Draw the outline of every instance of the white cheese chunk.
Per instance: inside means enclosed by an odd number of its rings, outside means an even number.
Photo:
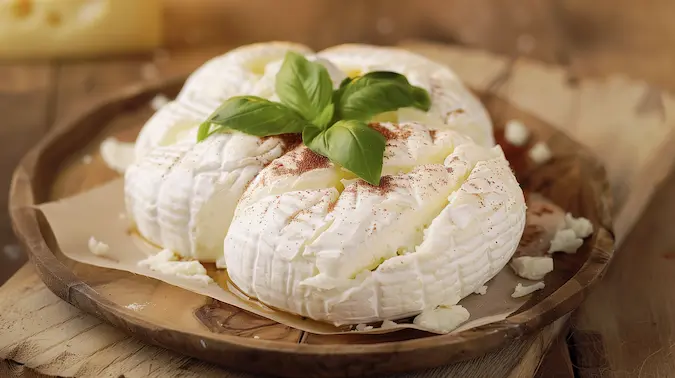
[[[169,98],[162,94],[158,94],[151,100],[150,105],[153,110],[157,111],[161,108],[168,104],[170,102]]]
[[[121,142],[113,137],[109,137],[102,142],[100,146],[100,153],[102,158],[108,167],[120,173],[124,173],[129,166],[135,161],[135,153],[134,151],[135,147],[134,143],[129,143]]]
[[[107,254],[109,251],[109,246],[105,243],[99,241],[95,238],[93,236],[89,238],[88,244],[88,248],[92,254],[99,256],[103,256]]]
[[[556,232],[552,240],[549,248],[548,253],[560,252],[571,253],[575,253],[578,249],[583,244],[583,240],[577,237],[575,232],[571,229],[561,229]]]
[[[488,289],[487,285],[484,285],[480,287],[475,291],[475,294],[484,295],[487,293],[487,289]]]
[[[355,324],[407,317],[441,304],[450,306],[479,289],[506,265],[516,249],[524,228],[525,208],[523,194],[500,148],[486,149],[469,141],[456,147],[443,163],[418,166],[409,173],[384,176],[381,187],[373,187],[359,179],[340,191],[340,174],[333,174],[322,188],[320,180],[303,180],[304,171],[299,171],[288,154],[266,167],[248,188],[239,205],[224,242],[224,262],[231,280],[245,293],[270,306],[319,320],[342,324]],[[316,167],[315,171],[331,170],[324,164]]]
[[[413,319],[415,320],[412,322],[422,328],[443,333],[447,333],[457,328],[464,323],[470,318],[470,313],[463,307],[459,305],[454,305],[447,307],[441,306],[431,309],[425,310]]]
[[[390,320],[385,319],[382,323],[380,327],[382,329],[388,329],[395,328],[399,325],[395,322]]]
[[[528,152],[529,157],[534,163],[539,164],[543,164],[549,161],[553,156],[552,152],[546,143],[542,142],[539,142],[533,146]]]
[[[145,267],[151,270],[160,272],[164,274],[171,275],[195,281],[205,285],[214,281],[208,276],[205,267],[197,261],[180,261],[178,256],[170,250],[164,249],[157,254],[140,261],[136,264],[141,267]]]
[[[573,217],[572,213],[567,213],[565,217],[565,228],[570,229],[574,232],[577,238],[585,238],[589,236],[593,233],[593,226],[591,222],[587,219],[582,217],[578,218]]]
[[[553,270],[554,266],[552,257],[547,256],[523,256],[512,259],[510,265],[517,275],[523,278],[531,280],[539,280],[543,279],[545,275]]]
[[[375,327],[369,325],[363,324],[358,324],[355,326],[355,330],[358,331],[366,331],[371,330]]]
[[[511,297],[516,298],[522,297],[530,294],[538,290],[542,290],[545,286],[544,282],[537,282],[537,283],[527,286],[525,286],[520,283],[517,284],[514,290],[514,293],[512,293]]]
[[[506,123],[505,127],[504,136],[507,142],[515,146],[524,146],[527,142],[530,136],[530,131],[521,121],[517,120],[511,120]]]

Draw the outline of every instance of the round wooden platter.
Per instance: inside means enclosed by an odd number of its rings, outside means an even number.
[[[152,86],[133,87],[96,105],[57,128],[34,148],[23,160],[14,175],[10,198],[10,210],[14,228],[44,282],[54,293],[75,306],[107,321],[150,343],[235,369],[291,377],[359,376],[399,372],[433,367],[478,356],[537,330],[576,308],[582,301],[592,283],[597,280],[612,256],[614,244],[610,215],[611,199],[604,169],[593,156],[576,143],[550,126],[491,95],[481,96],[495,123],[497,140],[502,140],[501,126],[511,119],[521,119],[533,133],[530,143],[546,141],[555,157],[545,165],[537,166],[527,159],[526,148],[517,149],[501,143],[524,188],[547,196],[564,209],[591,220],[596,231],[576,254],[556,254],[555,270],[545,277],[546,288],[534,294],[522,308],[505,320],[452,335],[433,335],[412,329],[380,335],[352,335],[330,336],[305,333],[185,290],[146,277],[76,263],[62,256],[44,219],[32,206],[85,191],[119,176],[104,165],[98,153],[99,143],[107,136],[113,135],[124,141],[133,141],[137,132],[152,113],[148,102],[157,94],[176,95],[185,78],[177,78]]]

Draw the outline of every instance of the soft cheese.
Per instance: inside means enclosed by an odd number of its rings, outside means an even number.
[[[482,105],[449,68],[413,53],[398,49],[365,45],[344,45],[327,49],[315,54],[307,46],[282,42],[272,42],[244,46],[212,59],[197,70],[189,77],[173,105],[163,107],[143,128],[137,140],[136,156],[140,158],[155,146],[175,143],[179,134],[185,136],[185,130],[193,129],[224,101],[233,96],[242,95],[255,95],[278,102],[274,88],[275,78],[287,51],[293,51],[303,54],[326,67],[336,88],[347,75],[358,75],[377,70],[395,71],[406,76],[412,84],[420,86],[429,91],[433,105],[428,113],[407,109],[400,109],[394,120],[402,122],[417,121],[433,128],[449,128],[466,134],[483,146],[495,145],[490,118]]]
[[[249,195],[257,189],[253,184],[244,197],[256,198],[239,207],[225,240],[224,262],[231,280],[245,293],[269,305],[315,319],[342,324],[353,324],[406,317],[439,305],[452,306],[465,296],[478,290],[504,267],[514,253],[524,227],[525,209],[523,194],[498,146],[489,150],[470,141],[456,147],[443,163],[417,166],[409,172],[384,176],[378,188],[359,180],[352,181],[343,189],[336,184],[337,175],[320,187],[296,189],[291,185],[280,187],[272,193]],[[275,177],[265,173],[272,165],[263,170],[258,177]]]
[[[277,137],[264,139],[240,133],[216,134],[199,144],[188,141],[155,148],[146,156],[128,169],[125,175],[125,196],[127,211],[140,234],[152,243],[176,252],[185,257],[192,257],[203,261],[212,262],[222,255],[223,240],[236,205],[245,188],[264,166],[276,158],[281,156],[287,147],[287,142]]]

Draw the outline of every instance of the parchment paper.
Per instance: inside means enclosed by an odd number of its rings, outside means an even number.
[[[139,237],[130,232],[129,222],[124,218],[123,179],[117,179],[85,193],[58,201],[37,206],[44,214],[55,236],[59,248],[65,256],[79,262],[105,268],[116,269],[154,278],[199,294],[204,295],[297,329],[318,334],[361,333],[385,333],[407,328],[423,329],[413,324],[399,324],[396,328],[374,329],[367,331],[351,331],[342,327],[336,327],[331,324],[305,319],[295,315],[271,309],[256,301],[249,299],[234,289],[229,290],[220,286],[216,283],[205,284],[173,275],[168,275],[140,266],[136,263],[161,250],[146,243]],[[504,319],[526,302],[527,297],[513,299],[511,295],[518,282],[529,284],[527,280],[519,278],[507,266],[487,284],[488,288],[486,295],[471,294],[459,302],[471,315],[469,321],[450,333],[457,332]],[[111,247],[105,258],[95,255],[88,249],[88,241],[92,236]],[[537,217],[528,217],[528,223]]]

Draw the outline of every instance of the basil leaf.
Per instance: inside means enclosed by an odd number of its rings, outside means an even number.
[[[275,88],[276,93],[283,104],[296,111],[306,119],[310,121],[316,119],[323,110],[331,103],[333,91],[333,85],[329,74],[326,68],[320,64],[308,61],[303,55],[290,51],[286,55],[281,67],[276,76]]]
[[[363,122],[354,120],[343,120],[337,122],[328,129],[322,130],[315,126],[306,127],[303,133],[303,142],[313,151],[328,158],[335,163],[339,164],[373,185],[379,185],[382,169],[385,146],[385,140],[384,136]]]
[[[429,93],[424,89],[420,87],[414,86],[412,87],[413,95],[414,99],[415,97],[415,102],[414,107],[426,111],[430,110],[431,104],[431,99]]]
[[[414,107],[427,111],[430,106],[430,98],[425,89],[410,85],[405,76],[397,73],[384,71],[378,71],[366,74],[353,80],[337,91],[334,96],[334,101],[336,105],[336,119],[354,119],[366,121],[378,114],[399,109],[405,107]]]
[[[323,129],[327,127],[331,122],[333,118],[334,112],[334,104],[331,103],[323,109],[323,111],[311,122],[315,125]]]
[[[236,96],[225,101],[205,122],[201,124],[198,133],[198,142],[203,140],[210,135],[219,132],[235,130],[244,133],[260,137],[290,133],[300,133],[308,123],[294,111],[278,103],[273,102],[254,96]]]

